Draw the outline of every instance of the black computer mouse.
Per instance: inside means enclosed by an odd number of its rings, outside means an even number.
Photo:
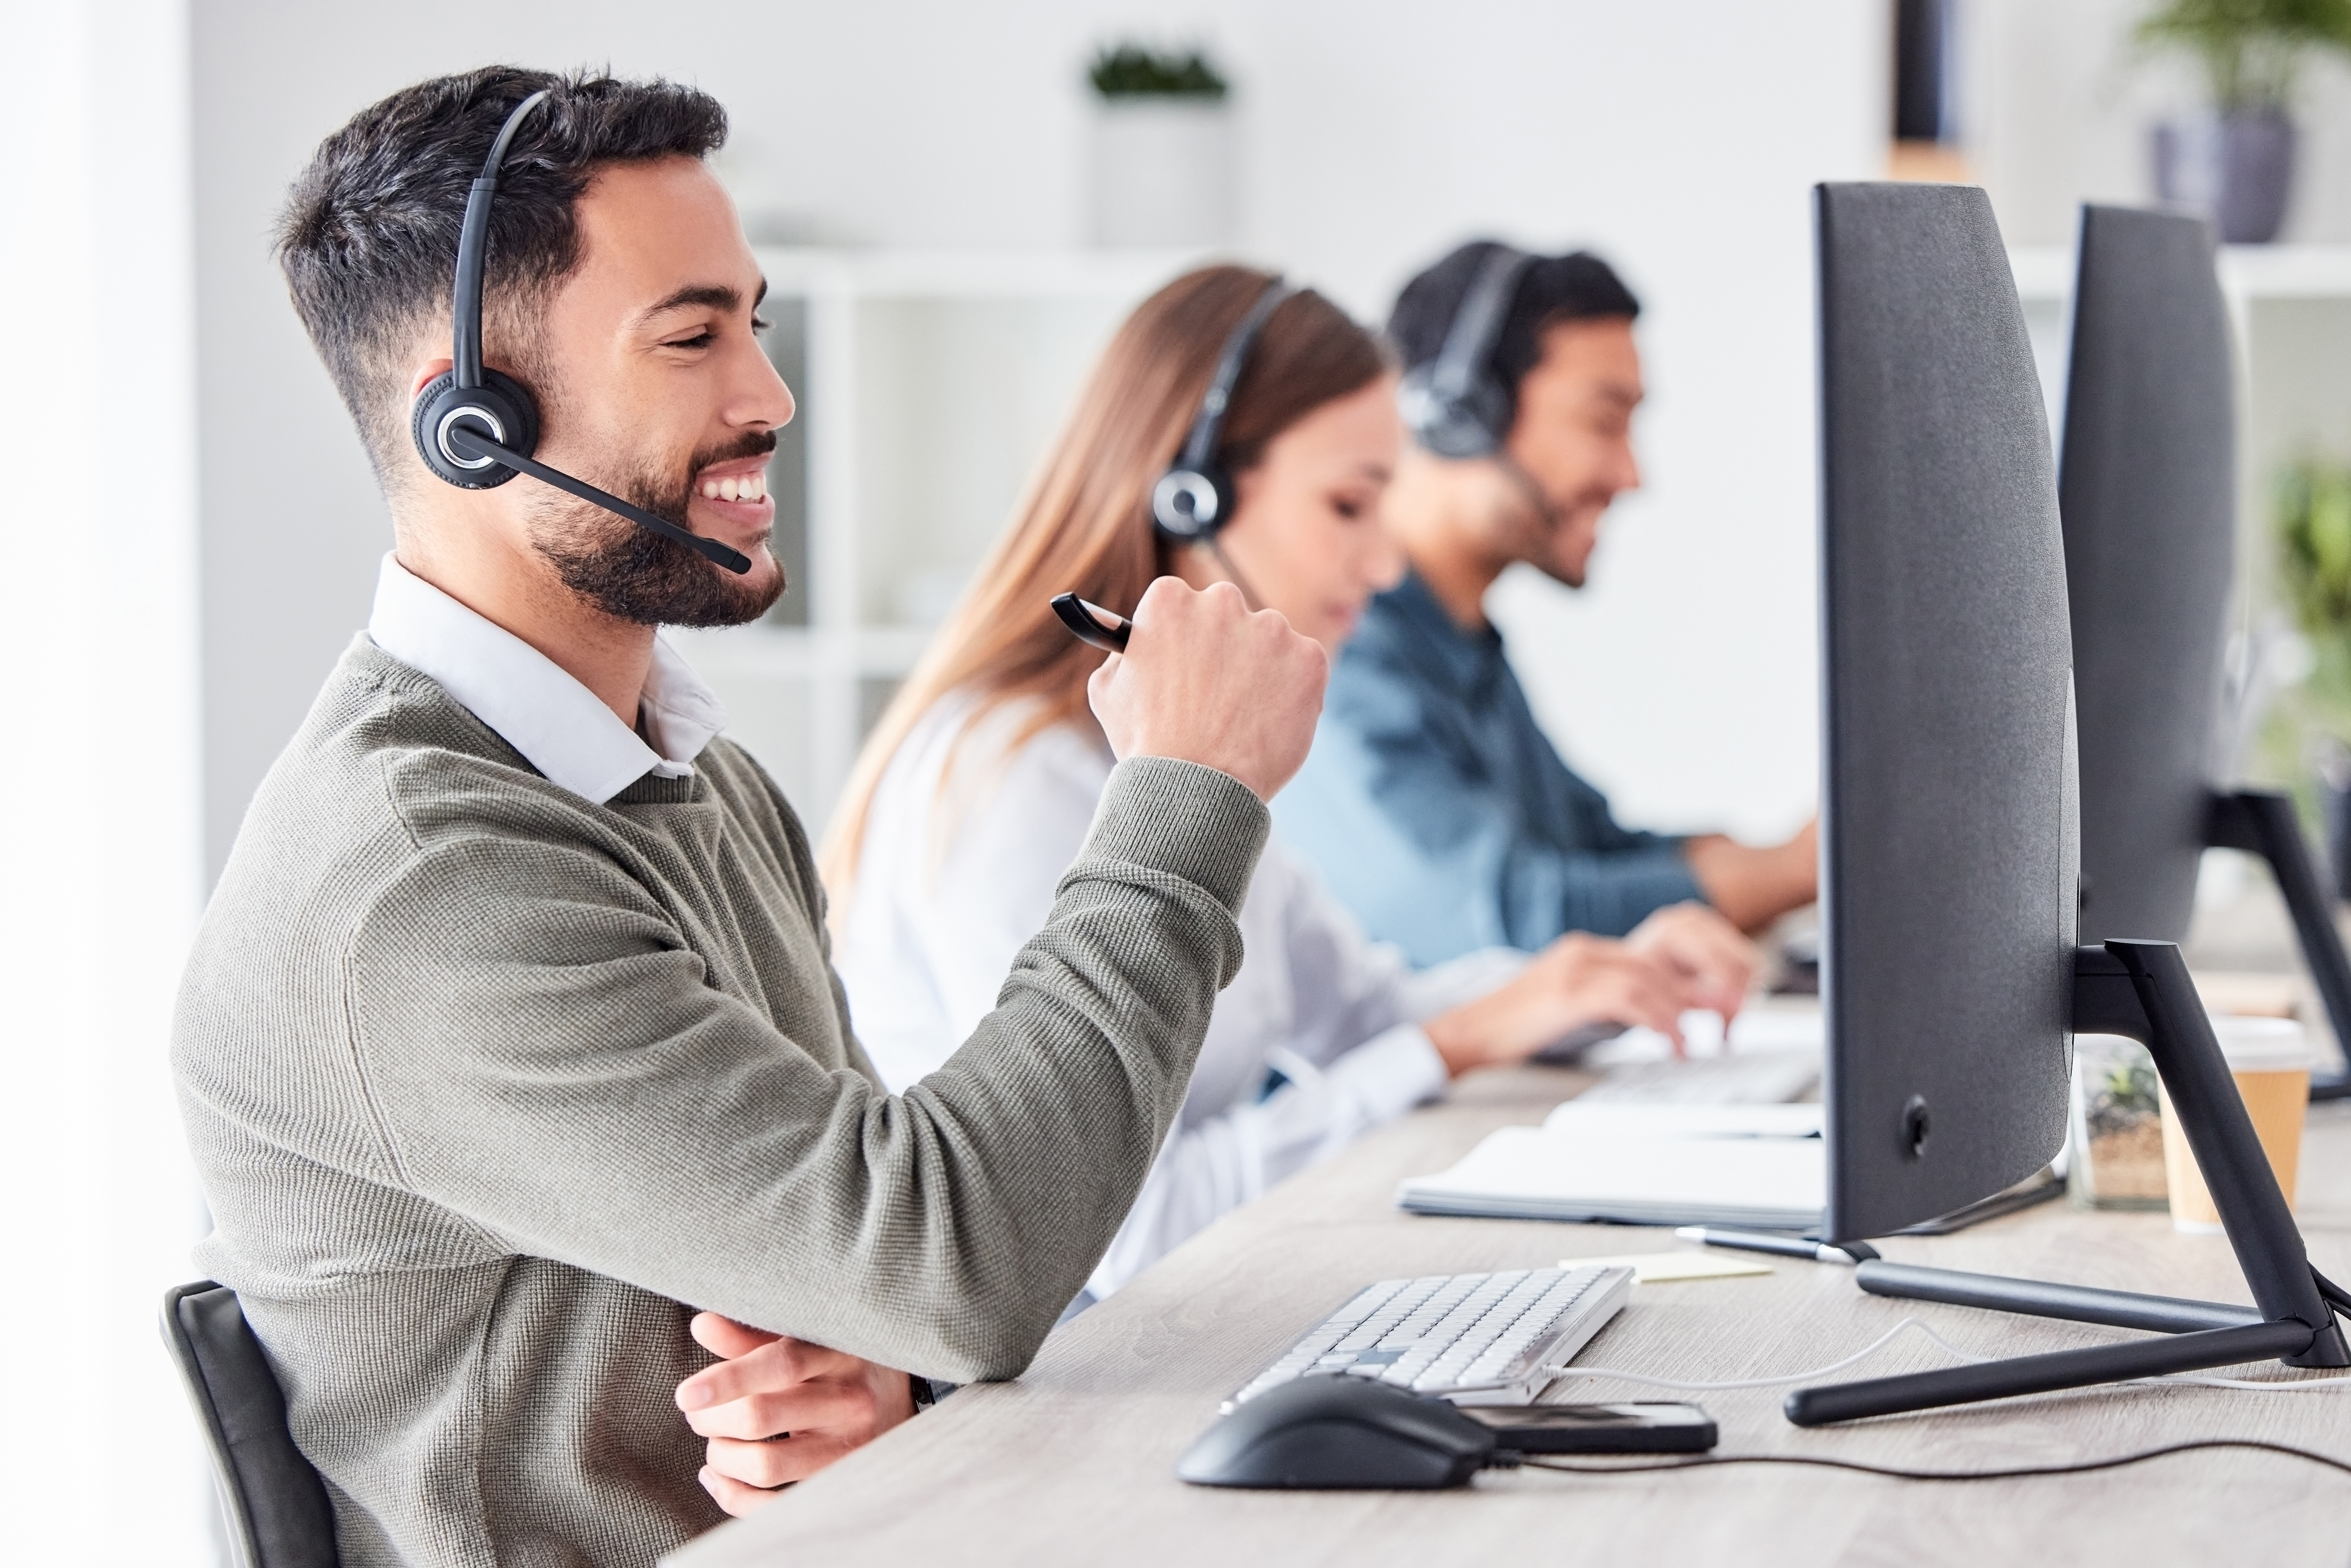
[[[1352,1375],[1301,1378],[1257,1396],[1206,1430],[1178,1462],[1177,1476],[1195,1484],[1241,1488],[1429,1490],[1460,1486],[1489,1462],[1496,1446],[1494,1433],[1446,1403]]]

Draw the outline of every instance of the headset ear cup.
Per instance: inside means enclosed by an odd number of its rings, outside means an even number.
[[[1237,497],[1230,476],[1219,465],[1206,463],[1196,465],[1179,465],[1165,473],[1155,485],[1150,501],[1155,533],[1171,544],[1186,545],[1209,539],[1228,521]]]
[[[1399,391],[1399,406],[1407,426],[1422,448],[1447,458],[1463,459],[1489,456],[1501,447],[1513,413],[1512,401],[1506,390],[1489,377],[1480,377],[1465,389],[1448,395],[1431,385],[1430,367],[1423,366],[1408,375]]]
[[[464,488],[483,489],[497,486],[515,476],[515,471],[493,461],[475,468],[465,465],[442,448],[440,436],[445,422],[460,416],[524,456],[534,455],[538,435],[538,422],[534,400],[527,389],[512,378],[494,371],[485,371],[485,386],[465,392],[456,388],[453,372],[444,372],[421,389],[412,405],[412,435],[422,462],[441,480]]]

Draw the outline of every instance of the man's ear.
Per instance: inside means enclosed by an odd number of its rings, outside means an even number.
[[[423,362],[414,371],[408,396],[412,402],[425,385],[439,376],[451,371],[454,365],[453,360],[446,355]]]

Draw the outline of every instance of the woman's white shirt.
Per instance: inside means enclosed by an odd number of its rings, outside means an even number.
[[[1395,947],[1371,943],[1304,864],[1269,842],[1238,918],[1246,957],[1232,984],[1218,997],[1184,1107],[1129,1216],[1088,1286],[1102,1297],[1214,1219],[1437,1092],[1447,1072],[1416,1020],[1494,988],[1525,963],[1524,955],[1495,949],[1416,974]],[[1008,703],[970,726],[968,699],[950,696],[921,718],[886,770],[869,809],[856,879],[834,954],[860,1041],[893,1092],[940,1067],[993,1007],[1017,953],[1046,923],[1060,879],[1081,850],[1114,759],[1098,736],[1061,724],[1007,749],[1029,709]],[[1260,1100],[1270,1066],[1290,1082]]]

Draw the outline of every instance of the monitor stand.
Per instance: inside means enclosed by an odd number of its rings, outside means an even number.
[[[2302,1367],[2351,1367],[2334,1307],[2351,1308],[2351,1299],[2316,1276],[2176,945],[2148,941],[2116,940],[2075,949],[2073,1028],[2076,1032],[2121,1034],[2147,1045],[2257,1305],[2251,1308],[1868,1260],[1855,1270],[1860,1286],[1870,1292],[2157,1332],[2163,1337],[1797,1390],[1784,1403],[1790,1421],[1810,1426],[2273,1359]]]
[[[2259,855],[2268,862],[2294,925],[2306,964],[2322,999],[2346,1064],[2331,1073],[2314,1073],[2310,1095],[2314,1101],[2351,1096],[2351,962],[2333,918],[2334,901],[2319,880],[2289,796],[2271,789],[2213,792],[2210,798],[2205,837],[2207,847],[2231,849]]]

